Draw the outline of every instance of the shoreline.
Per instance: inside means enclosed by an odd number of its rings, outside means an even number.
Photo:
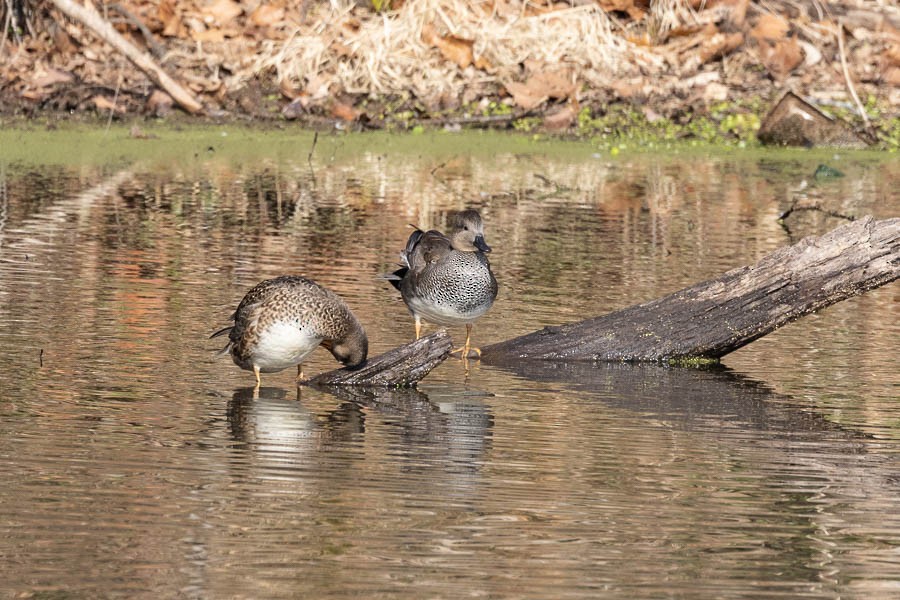
[[[791,91],[884,149],[900,149],[900,7],[883,7],[875,0],[835,0],[824,13],[798,5],[763,5],[749,0],[661,1],[651,9],[625,2],[624,9],[602,9],[590,2],[550,4],[507,2],[490,14],[479,13],[479,4],[440,0],[378,3],[378,10],[365,3],[290,4],[281,9],[228,0],[212,5],[191,1],[167,8],[140,0],[119,3],[108,14],[59,12],[69,1],[40,2],[30,31],[10,33],[2,51],[9,60],[0,67],[0,118],[91,121],[163,120],[177,126],[187,123],[249,123],[265,126],[293,123],[311,129],[414,131],[437,128],[487,128],[574,139],[634,138],[663,141],[689,139],[726,144],[754,144],[763,119],[784,94]],[[153,74],[155,68],[172,77],[176,87],[168,87]]]

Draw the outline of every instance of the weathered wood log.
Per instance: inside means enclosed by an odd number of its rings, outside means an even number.
[[[323,373],[301,384],[312,386],[342,386],[347,385],[389,387],[408,387],[413,386],[439,364],[449,356],[452,348],[450,335],[443,329],[408,344],[396,348],[376,357],[368,359],[362,366],[353,369],[343,368]]]
[[[837,228],[821,237],[809,237],[792,246],[777,250],[752,266],[742,267],[659,299],[573,324],[551,327],[503,342],[482,348],[482,360],[488,364],[500,364],[527,359],[577,361],[677,361],[689,359],[717,359],[802,316],[900,278],[900,218],[877,221],[868,217]]]

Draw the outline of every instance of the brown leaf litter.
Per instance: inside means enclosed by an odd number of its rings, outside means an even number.
[[[786,88],[817,101],[850,106],[852,101],[840,68],[837,28],[847,31],[845,52],[856,92],[888,108],[887,117],[897,118],[900,101],[900,7],[877,0],[839,0],[831,2],[770,2],[763,0],[585,0],[566,2],[527,2],[523,0],[424,0],[390,3],[391,10],[376,12],[367,2],[279,0],[264,3],[235,0],[123,0],[115,5],[96,4],[122,35],[151,54],[176,79],[200,96],[212,115],[244,114],[267,119],[283,114],[296,118],[320,117],[353,122],[377,116],[371,123],[387,123],[393,111],[404,110],[422,118],[435,118],[448,109],[465,111],[489,101],[504,103],[526,113],[541,115],[548,129],[567,130],[583,106],[600,115],[614,101],[631,103],[661,119],[704,110],[711,103],[748,97],[777,98]],[[0,96],[6,112],[32,113],[56,106],[71,110],[162,115],[172,110],[171,99],[155,88],[148,78],[82,26],[59,15],[49,2],[36,2],[33,25],[14,22],[0,48]],[[7,18],[5,4],[0,6],[0,23]]]

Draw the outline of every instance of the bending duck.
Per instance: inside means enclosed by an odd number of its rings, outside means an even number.
[[[335,293],[309,279],[297,276],[282,276],[260,282],[245,295],[232,317],[234,324],[212,334],[212,338],[228,333],[229,341],[222,352],[230,352],[234,363],[241,368],[255,372],[257,390],[260,385],[260,373],[273,373],[297,365],[298,380],[303,378],[302,361],[321,344],[340,362],[349,368],[361,364],[367,358],[368,342],[365,330],[343,300]]]
[[[401,255],[402,267],[387,277],[392,285],[400,291],[403,299],[415,319],[416,339],[421,335],[421,320],[444,326],[466,325],[466,340],[464,346],[453,351],[462,351],[462,358],[469,356],[471,333],[474,322],[490,309],[497,295],[498,285],[486,256],[491,250],[484,239],[482,218],[476,209],[467,209],[451,217],[449,237],[435,230],[424,231],[416,230],[411,234]],[[471,348],[479,356],[480,348]]]

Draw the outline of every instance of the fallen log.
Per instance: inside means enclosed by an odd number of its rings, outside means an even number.
[[[714,361],[790,322],[810,313],[900,278],[900,218],[879,220],[867,217],[838,228],[820,237],[809,237],[792,246],[777,250],[754,265],[734,269],[717,278],[703,282],[656,300],[576,323],[552,327],[482,348],[482,360],[488,364],[531,359],[577,361],[685,361],[697,359]]]
[[[166,92],[183,108],[190,113],[194,114],[203,112],[203,106],[192,94],[173,79],[146,53],[140,50],[124,37],[89,4],[85,7],[71,0],[51,0],[52,4],[69,17],[83,24],[104,41],[108,43],[127,58],[142,71],[158,86]]]
[[[717,361],[721,357],[800,317],[900,278],[900,218],[878,220],[867,217],[840,227],[822,236],[805,238],[796,244],[773,252],[752,266],[741,267],[659,299],[580,322],[551,327],[482,348],[482,361],[487,364],[510,365],[529,360],[663,362]],[[314,377],[307,385],[412,386],[450,354],[450,336],[443,330],[396,349],[367,362],[357,370],[340,369]]]
[[[393,349],[381,355],[369,359],[357,368],[343,368],[323,373],[301,383],[313,387],[331,386],[409,387],[414,386],[434,368],[449,356],[452,348],[450,335],[443,329],[408,344]]]

